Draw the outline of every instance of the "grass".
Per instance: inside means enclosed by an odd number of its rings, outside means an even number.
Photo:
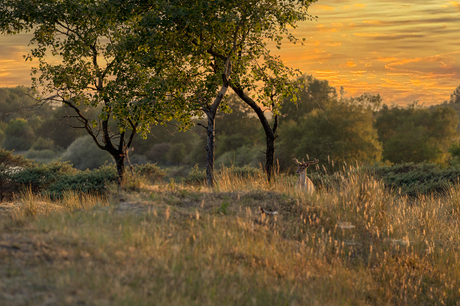
[[[460,232],[460,187],[454,186],[445,195],[411,198],[386,190],[383,183],[359,171],[354,171],[338,186],[310,196],[296,190],[291,179],[281,177],[271,186],[261,177],[252,178],[235,177],[222,170],[214,190],[201,186],[186,186],[176,182],[153,185],[137,181],[129,190],[103,198],[70,193],[57,202],[25,192],[13,202],[0,204],[0,305],[71,305],[78,304],[101,305],[294,305],[458,305],[460,300],[460,265],[459,260]],[[268,211],[277,211],[278,215],[261,215],[259,206]]]

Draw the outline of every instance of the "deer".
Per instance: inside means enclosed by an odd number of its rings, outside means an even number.
[[[307,169],[310,165],[318,163],[320,161],[317,159],[312,160],[314,161],[309,161],[305,162],[303,158],[301,163],[295,158],[294,157],[293,162],[297,164],[298,166],[296,173],[300,175],[298,182],[297,180],[297,185],[300,190],[305,191],[311,194],[315,192],[315,187],[313,183],[306,175]]]

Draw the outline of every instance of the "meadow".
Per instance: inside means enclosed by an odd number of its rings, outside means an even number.
[[[67,192],[57,200],[28,191],[0,204],[0,305],[342,305],[460,305],[460,296],[460,186],[452,184],[445,192],[413,197],[385,187],[384,182],[363,169],[354,169],[341,176],[341,180],[310,195],[298,191],[294,185],[295,177],[279,175],[274,183],[268,184],[263,176],[241,176],[225,169],[216,174],[216,188],[212,190],[199,183],[190,185],[174,181],[153,183],[128,176],[127,187],[119,191],[114,184],[104,196]],[[261,213],[261,209],[279,214],[274,215]]]

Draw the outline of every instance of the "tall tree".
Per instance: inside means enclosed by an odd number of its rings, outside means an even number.
[[[43,98],[41,102],[61,102],[74,111],[72,117],[80,123],[74,128],[84,129],[88,133],[99,148],[108,152],[115,160],[120,185],[123,181],[125,171],[124,162],[126,151],[131,145],[135,134],[140,131],[147,131],[151,124],[171,119],[174,115],[174,108],[161,102],[160,91],[156,91],[157,96],[146,99],[144,90],[152,90],[144,86],[148,79],[150,86],[155,83],[150,80],[154,74],[151,69],[146,69],[130,58],[124,50],[123,39],[127,22],[131,16],[132,8],[130,2],[116,2],[117,6],[109,0],[50,0],[45,2],[37,0],[4,0],[0,5],[0,28],[2,32],[12,34],[22,31],[32,31],[34,35],[30,43],[34,47],[26,59],[38,59],[39,66],[32,69],[33,88],[41,91]],[[82,111],[89,106],[92,110],[93,114]],[[167,109],[163,114],[159,109]]]
[[[267,140],[267,153],[266,169],[269,180],[272,174],[274,155],[274,143],[279,110],[283,95],[291,95],[295,87],[288,81],[296,73],[283,65],[279,58],[271,54],[268,47],[269,43],[273,43],[279,48],[284,37],[293,42],[298,42],[289,30],[296,27],[297,22],[311,18],[307,11],[309,5],[314,0],[238,0],[234,1],[218,0],[193,0],[156,2],[152,0],[151,7],[143,16],[135,33],[133,41],[134,50],[140,50],[139,57],[144,63],[157,65],[158,56],[154,55],[152,63],[150,55],[161,51],[168,66],[163,70],[167,73],[174,70],[177,84],[182,90],[193,110],[203,112],[207,118],[207,182],[212,187],[214,183],[213,169],[214,155],[215,121],[216,114],[229,87],[233,89],[256,113],[264,128]],[[268,107],[275,115],[274,125],[270,126],[269,121],[264,111]],[[179,75],[176,67],[181,67]]]

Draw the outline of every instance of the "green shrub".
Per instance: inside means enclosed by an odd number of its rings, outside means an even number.
[[[65,192],[72,191],[101,194],[107,192],[107,184],[117,180],[116,170],[114,165],[106,165],[92,171],[81,171],[73,168],[69,162],[55,161],[48,164],[39,163],[14,155],[10,151],[0,150],[0,198],[11,198],[28,188],[33,194],[45,194],[55,198],[61,197]]]
[[[50,184],[46,190],[42,191],[42,194],[46,194],[53,198],[61,198],[66,192],[73,191],[101,195],[107,192],[108,183],[117,182],[117,175],[115,166],[111,165],[105,165],[97,169],[93,170],[79,171],[73,174],[67,174],[62,176],[57,180]]]
[[[30,149],[25,155],[26,158],[31,159],[38,162],[42,162],[46,163],[51,161],[56,158],[59,154],[51,150],[45,149],[47,150],[36,150]]]
[[[52,150],[55,148],[54,141],[50,139],[46,139],[42,137],[38,137],[38,138],[32,145],[31,149],[38,151],[45,150]]]
[[[106,151],[100,149],[97,146],[91,137],[92,136],[86,135],[88,136],[81,137],[77,139],[69,146],[64,154],[63,153],[62,159],[66,161],[70,161],[76,168],[82,170],[91,169],[95,169],[101,166],[106,162],[112,160],[110,154]]]
[[[206,171],[204,170],[200,170],[198,164],[196,164],[192,169],[192,170],[184,180],[185,185],[186,184],[193,185],[201,185],[206,183],[207,178]]]
[[[167,173],[165,170],[161,169],[155,164],[147,163],[148,164],[136,165],[134,166],[134,170],[136,174],[140,175],[147,179],[152,183],[154,183],[160,180],[164,177],[165,177]]]
[[[451,167],[443,169],[438,165],[424,162],[419,164],[409,163],[403,163],[388,167],[372,167],[368,169],[371,170],[375,173],[376,177],[383,180],[388,187],[398,191],[402,194],[414,197],[419,195],[423,195],[437,193],[443,193],[453,184],[459,183],[460,171],[460,167]]]
[[[231,167],[225,170],[229,171],[230,175],[242,178],[257,177],[263,175],[262,171],[260,169],[248,166],[243,166],[245,167]]]

